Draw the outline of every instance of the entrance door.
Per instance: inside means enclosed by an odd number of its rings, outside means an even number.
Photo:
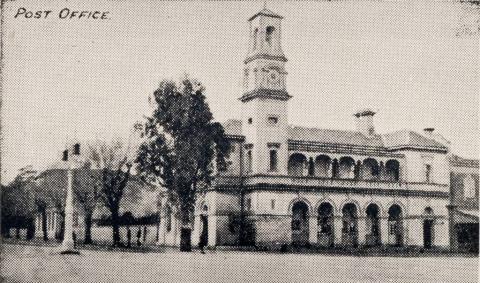
[[[433,227],[434,221],[432,220],[424,220],[423,226],[424,242],[424,247],[426,248],[430,248],[432,247],[433,237]]]
[[[304,202],[298,202],[293,205],[292,210],[292,224],[291,222],[292,230],[292,243],[298,245],[304,245],[308,243],[309,238],[308,207]]]
[[[208,219],[207,215],[200,215],[201,225],[202,225],[202,229],[200,234],[199,245],[207,246],[208,244]]]

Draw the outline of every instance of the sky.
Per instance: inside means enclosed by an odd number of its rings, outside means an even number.
[[[128,136],[134,123],[152,112],[147,100],[162,79],[179,79],[186,73],[205,84],[207,100],[217,121],[241,117],[242,71],[248,43],[248,18],[263,8],[264,2],[248,1],[47,1],[15,1],[4,3],[3,19],[2,152],[1,162],[2,184],[11,181],[22,167],[30,165],[39,170],[60,159],[67,142],[73,139],[84,140]],[[375,117],[376,132],[384,133],[405,129],[420,131],[426,127],[433,127],[451,142],[453,152],[464,157],[479,158],[479,35],[456,36],[466,11],[460,3],[441,1],[267,1],[267,8],[283,16],[282,31],[282,46],[287,59],[287,90],[293,97],[289,102],[289,123],[301,126],[354,130],[353,114],[358,108],[369,107],[378,111]],[[59,12],[63,9],[108,12],[107,19],[59,19]],[[25,18],[25,14],[15,17],[21,7],[33,12],[51,10],[47,18]]]

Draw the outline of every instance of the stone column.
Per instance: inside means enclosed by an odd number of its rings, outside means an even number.
[[[203,228],[200,224],[200,215],[195,215],[194,217],[193,230],[192,228],[191,240],[192,246],[197,246],[199,242],[200,233]]]
[[[309,242],[312,244],[316,244],[317,242],[317,236],[318,228],[317,217],[315,216],[310,216],[309,219]]]
[[[342,226],[343,228],[342,216],[335,216],[334,219],[334,242],[335,246],[341,246],[342,244]]]
[[[67,193],[65,207],[65,224],[64,235],[61,249],[61,253],[79,253],[74,250],[73,234],[72,236],[73,230],[73,199],[72,176],[72,172],[71,167],[70,163],[67,172]]]
[[[208,246],[210,247],[214,247],[216,246],[217,226],[216,228],[217,220],[217,216],[215,215],[208,215]]]
[[[360,245],[364,245],[366,242],[366,218],[363,216],[359,216],[361,217],[358,217],[357,227],[358,231],[358,244]]]
[[[388,243],[389,236],[388,233],[388,218],[384,217],[380,219],[380,233],[381,241],[382,245],[387,245]]]

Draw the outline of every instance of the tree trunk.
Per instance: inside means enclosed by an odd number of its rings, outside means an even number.
[[[181,226],[180,243],[180,251],[185,252],[189,252],[192,250],[191,243],[191,229],[190,225],[189,212],[185,210],[181,210],[180,213]]]
[[[119,246],[120,242],[119,219],[119,214],[118,207],[117,209],[113,209],[111,212],[112,226],[112,236],[113,244],[111,244],[115,247]]]
[[[20,228],[17,223],[16,232],[16,239],[20,239]]]
[[[43,235],[43,239],[44,241],[48,241],[47,221],[47,219],[46,210],[44,209],[41,210],[42,231]]]
[[[92,224],[92,213],[90,212],[86,212],[85,215],[84,219],[85,229],[84,244],[92,244],[91,230]]]

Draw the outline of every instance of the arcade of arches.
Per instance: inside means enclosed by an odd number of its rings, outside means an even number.
[[[368,180],[400,181],[400,162],[394,159],[390,159],[385,162],[381,161],[379,162],[373,158],[367,158],[355,161],[352,157],[347,156],[333,159],[326,155],[319,155],[315,158],[312,157],[308,158],[304,155],[299,153],[294,153],[289,157],[288,164],[288,174],[292,176],[311,176],[327,178],[357,179]]]
[[[388,207],[387,213],[384,217],[378,204],[372,203],[366,206],[364,210],[360,210],[357,204],[350,202],[344,203],[337,214],[334,207],[331,203],[326,201],[319,204],[314,216],[306,203],[301,200],[296,200],[291,207],[291,229],[292,243],[297,245],[306,244],[311,241],[309,225],[316,222],[317,227],[316,243],[321,246],[328,247],[332,247],[336,245],[356,247],[360,244],[370,246],[382,245],[396,246],[400,246],[404,245],[404,239],[405,229],[404,225],[405,213],[400,205],[394,203]],[[423,217],[423,228],[424,248],[431,248],[434,244],[434,224],[435,220],[432,208],[426,207]],[[317,221],[308,221],[315,217]]]

